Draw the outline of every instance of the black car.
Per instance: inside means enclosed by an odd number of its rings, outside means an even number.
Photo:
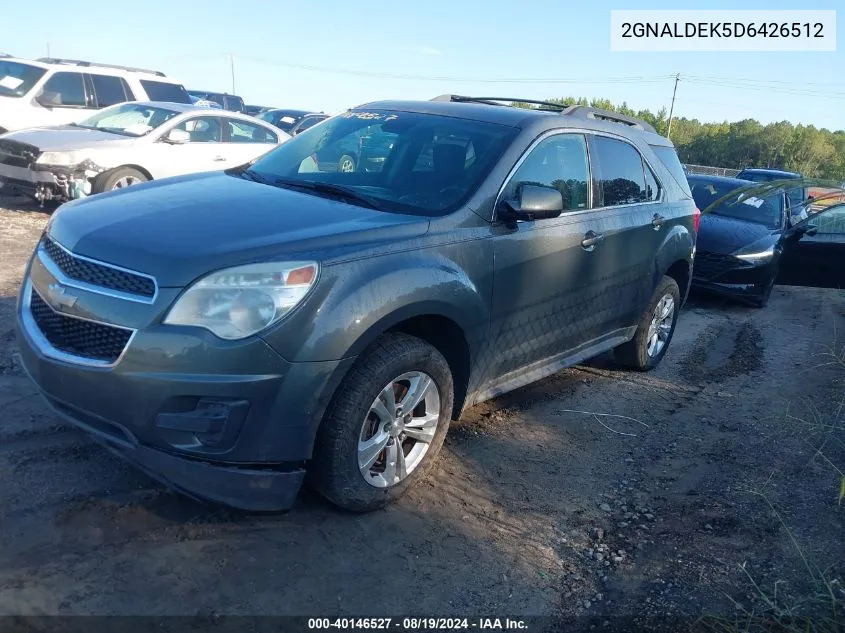
[[[800,180],[804,177],[799,173],[776,169],[766,168],[745,168],[736,175],[737,179],[760,183],[770,182],[784,180]],[[797,186],[787,190],[787,194],[789,206],[797,207],[807,200],[809,193],[807,188],[802,186]]]
[[[693,275],[693,286],[741,298],[759,307],[766,306],[775,282],[826,287],[838,287],[830,284],[841,275],[843,268],[841,264],[833,271],[824,271],[820,265],[813,272],[801,264],[801,260],[814,260],[823,249],[832,253],[841,247],[836,239],[823,238],[825,246],[820,248],[814,244],[817,218],[822,219],[829,215],[826,211],[813,217],[813,224],[809,224],[803,208],[790,207],[784,191],[780,189],[764,194],[754,195],[757,184],[750,181],[724,177],[695,175],[687,178],[697,207],[702,210]]]
[[[673,144],[643,121],[586,107],[531,110],[449,95],[432,101],[378,102],[358,106],[290,139],[246,166],[143,183],[65,204],[54,213],[25,270],[17,311],[21,362],[55,412],[176,489],[201,498],[249,510],[290,509],[305,478],[328,499],[350,510],[367,511],[394,500],[431,471],[450,425],[466,408],[550,375],[568,366],[613,349],[618,363],[643,372],[655,368],[666,354],[689,287],[698,215]],[[311,171],[313,154],[360,142],[372,169]]]
[[[286,109],[271,109],[257,115],[257,117],[294,136],[324,120],[330,117],[326,114],[304,110]]]
[[[246,107],[242,98],[238,96],[225,93],[221,93],[197,90],[187,90],[188,94],[195,98],[213,102],[217,104],[223,109],[230,111],[240,112],[244,113]]]
[[[248,104],[244,106],[244,113],[253,116],[257,116],[275,108],[265,106],[253,105]]]
[[[782,256],[777,284],[845,289],[845,204],[841,203],[823,209],[804,222],[800,230],[800,239],[796,239],[789,243]]]

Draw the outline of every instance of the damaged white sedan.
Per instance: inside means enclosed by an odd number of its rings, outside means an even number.
[[[124,187],[151,180],[199,172],[220,170],[245,164],[291,138],[287,133],[267,123],[242,114],[181,104],[158,102],[131,102],[108,107],[77,123],[53,127],[32,128],[0,135],[0,193],[29,195],[39,201],[65,201]]]

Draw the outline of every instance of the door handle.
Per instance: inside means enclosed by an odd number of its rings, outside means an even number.
[[[659,230],[662,226],[664,224],[665,218],[655,213],[651,222],[652,226],[653,226],[654,230]]]
[[[222,156],[215,156],[213,159],[213,161],[218,162],[224,162],[228,159],[226,157]]]
[[[581,242],[582,247],[587,251],[593,251],[597,245],[603,242],[604,237],[603,234],[596,233],[590,229],[584,236]]]

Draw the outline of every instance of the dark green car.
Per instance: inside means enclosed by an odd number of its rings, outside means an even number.
[[[65,204],[55,212],[27,268],[17,313],[23,365],[55,411],[149,473],[188,495],[248,510],[289,509],[305,479],[337,505],[356,511],[374,509],[399,496],[432,467],[449,425],[468,407],[611,349],[622,364],[642,371],[655,367],[666,353],[690,282],[698,215],[673,146],[643,122],[584,107],[532,110],[448,95],[428,102],[371,102],[320,123],[249,164],[230,170],[159,180]],[[367,169],[320,171],[313,159],[365,137],[374,140]]]

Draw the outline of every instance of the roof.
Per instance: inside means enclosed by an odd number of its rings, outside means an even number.
[[[742,187],[754,184],[759,184],[751,181],[738,178],[703,174],[688,174],[687,179],[691,181],[696,180],[718,184],[722,184],[736,188]]]
[[[134,104],[147,105],[153,107],[165,109],[181,113],[190,112],[194,112],[201,113],[210,117],[223,117],[242,120],[253,123],[257,120],[254,117],[238,112],[219,109],[212,109],[192,104],[156,101],[137,101],[135,102],[127,102],[119,105]],[[271,124],[262,120],[261,123],[272,128],[275,127]]]
[[[776,169],[762,168],[746,168],[739,173],[759,174],[763,174],[782,177],[782,179],[803,178],[799,173]]]
[[[366,103],[356,107],[355,110],[370,109],[428,114],[471,120],[520,128],[536,126],[538,130],[574,127],[617,133],[623,128],[626,134],[633,136],[638,135],[648,143],[654,145],[673,146],[671,141],[650,130],[648,124],[642,123],[643,129],[606,120],[600,115],[601,111],[580,106],[569,107],[564,110],[531,109],[470,100],[461,96],[454,101],[439,97],[430,101],[382,101]],[[594,112],[599,116],[591,117],[589,112]],[[634,121],[628,117],[619,118]]]
[[[70,68],[75,68],[79,72],[94,72],[102,74],[122,76],[130,73],[146,79],[152,79],[159,82],[179,84],[177,80],[159,71],[81,60],[58,58],[48,58],[28,59],[6,56],[2,58],[4,62],[16,62],[47,70],[60,68],[66,71]]]
[[[289,109],[281,108],[273,108],[267,111],[269,112],[276,113],[281,113],[285,115],[296,117],[303,117],[309,115],[324,114],[308,110]]]

